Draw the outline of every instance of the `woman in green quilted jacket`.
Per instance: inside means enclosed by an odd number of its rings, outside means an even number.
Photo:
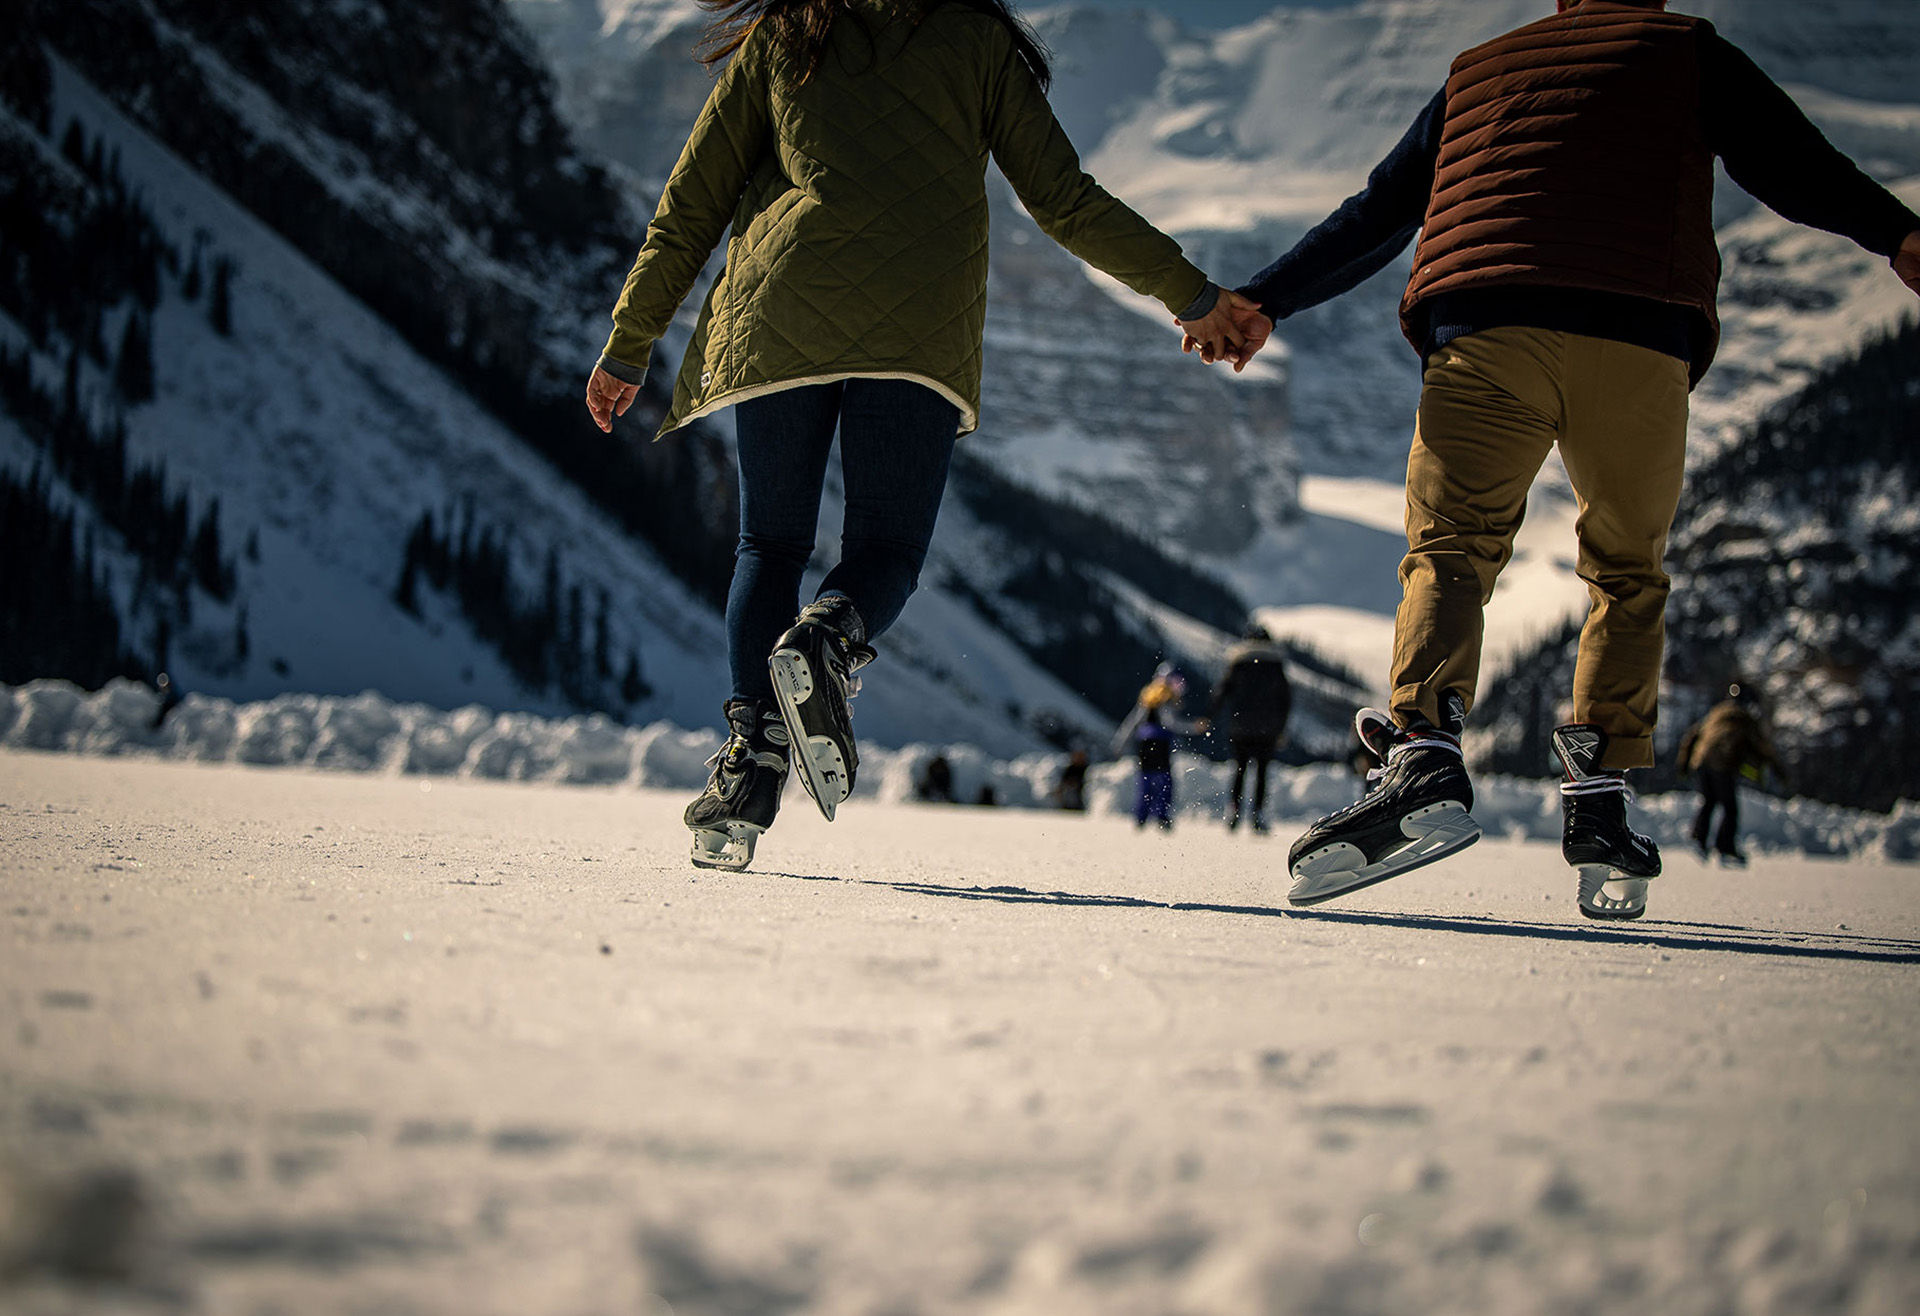
[[[1244,340],[1228,312],[1239,303],[1183,257],[1178,246],[1089,178],[1047,103],[1048,57],[1003,0],[701,0],[715,15],[702,58],[723,68],[670,179],[615,309],[613,330],[588,386],[587,404],[603,431],[633,402],[654,348],[722,236],[731,229],[725,268],[703,306],[661,434],[727,406],[735,407],[742,525],[727,613],[732,689],[725,711],[731,733],[705,791],[686,811],[697,865],[742,868],[776,812],[791,760],[826,818],[852,792],[857,762],[847,706],[857,672],[914,589],[933,531],[955,439],[978,425],[988,260],[987,161],[996,161],[1039,226],[1082,259],[1166,305],[1209,359],[1237,354]],[[841,560],[796,619],[802,575],[813,550],[826,463],[838,430],[846,501]]]

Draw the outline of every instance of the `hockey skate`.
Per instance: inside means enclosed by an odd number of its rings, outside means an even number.
[[[1644,915],[1649,881],[1661,873],[1660,853],[1653,841],[1629,828],[1625,810],[1631,796],[1623,773],[1600,769],[1607,734],[1597,726],[1576,724],[1557,727],[1552,734],[1553,747],[1565,773],[1560,789],[1563,797],[1563,857],[1579,873],[1578,904],[1582,915],[1598,920],[1634,920]]]
[[[1427,728],[1401,730],[1380,710],[1364,709],[1355,718],[1356,733],[1385,766],[1368,776],[1376,784],[1362,800],[1319,821],[1294,843],[1289,856],[1289,870],[1294,882],[1287,897],[1295,906],[1310,906],[1366,887],[1454,854],[1480,839],[1481,829],[1471,816],[1473,794],[1456,736]]]
[[[708,762],[713,770],[706,788],[685,810],[684,821],[694,834],[690,860],[697,867],[740,871],[750,864],[757,840],[773,823],[789,773],[788,732],[775,708],[761,700],[729,700],[725,710],[731,734],[722,749]]]
[[[778,641],[768,663],[779,709],[788,730],[802,783],[828,821],[833,821],[837,806],[852,794],[858,765],[849,700],[860,689],[856,671],[874,658],[874,651],[865,644],[864,627],[850,600],[831,594],[805,607],[794,625]]]

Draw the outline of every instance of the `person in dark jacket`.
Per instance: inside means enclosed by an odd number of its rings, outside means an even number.
[[[1716,156],[1734,182],[1787,218],[1842,235],[1885,259],[1909,287],[1920,293],[1920,218],[1828,143],[1784,92],[1702,19],[1665,12],[1664,0],[1560,0],[1557,13],[1471,48],[1362,190],[1240,291],[1261,305],[1239,352],[1201,355],[1243,365],[1276,321],[1348,291],[1419,237],[1400,321],[1425,363],[1422,397],[1406,473],[1408,551],[1402,563],[1388,714],[1363,711],[1362,737],[1389,761],[1377,790],[1307,830],[1289,854],[1295,904],[1315,904],[1451,854],[1479,838],[1459,738],[1476,693],[1485,605],[1511,552],[1533,478],[1557,444],[1579,504],[1577,568],[1592,596],[1573,681],[1573,720],[1552,733],[1563,772],[1563,855],[1579,874],[1579,909],[1591,918],[1639,918],[1659,850],[1627,825],[1625,771],[1650,765],[1669,582],[1661,560],[1682,485],[1689,391],[1711,364],[1719,335],[1712,199]]]
[[[1283,740],[1292,702],[1292,692],[1282,653],[1263,625],[1250,621],[1241,640],[1228,649],[1226,670],[1215,690],[1204,722],[1224,730],[1235,764],[1227,826],[1230,831],[1238,828],[1242,818],[1242,800],[1249,767],[1254,769],[1251,828],[1262,835],[1268,830],[1264,815],[1268,786],[1268,766]]]
[[[1075,749],[1070,754],[1067,761],[1061,768],[1052,788],[1051,797],[1056,805],[1063,810],[1084,812],[1086,808],[1086,779],[1090,764],[1090,756],[1085,749]]]
[[[936,754],[924,767],[915,782],[915,792],[918,799],[924,802],[951,804],[955,802],[953,774],[950,761],[942,754]]]
[[[1709,856],[1709,836],[1723,866],[1744,867],[1748,859],[1738,844],[1738,780],[1743,776],[1757,777],[1767,769],[1779,770],[1776,754],[1757,714],[1757,698],[1750,688],[1737,683],[1731,686],[1727,697],[1685,733],[1677,753],[1680,769],[1695,774],[1701,798],[1691,833],[1702,860]],[[1712,828],[1715,812],[1721,814],[1718,830]]]

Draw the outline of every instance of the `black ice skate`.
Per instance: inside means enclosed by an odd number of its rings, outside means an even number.
[[[777,643],[768,663],[778,705],[791,737],[801,781],[828,821],[833,820],[837,806],[852,794],[858,762],[848,701],[860,689],[856,672],[876,655],[865,643],[864,626],[849,599],[833,594],[805,607],[796,622]]]
[[[1552,734],[1553,748],[1563,767],[1563,856],[1579,872],[1579,909],[1589,919],[1632,920],[1644,915],[1649,880],[1661,874],[1660,852],[1653,841],[1629,828],[1625,810],[1631,796],[1623,773],[1600,769],[1607,734],[1597,726],[1577,724],[1557,727]]]
[[[693,833],[691,861],[697,867],[742,870],[750,863],[758,836],[772,826],[789,773],[788,732],[775,707],[763,701],[733,699],[724,706],[731,733],[725,745],[709,762],[713,770],[705,790],[687,809],[683,818]]]
[[[1296,906],[1312,905],[1374,884],[1455,853],[1479,839],[1482,830],[1469,814],[1474,799],[1457,736],[1431,729],[1401,730],[1381,711],[1365,708],[1355,717],[1356,732],[1385,766],[1369,776],[1376,784],[1362,800],[1319,821],[1291,847],[1288,866],[1294,882],[1287,898]]]

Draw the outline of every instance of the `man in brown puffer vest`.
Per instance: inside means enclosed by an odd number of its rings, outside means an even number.
[[[1705,717],[1686,732],[1677,751],[1680,770],[1695,773],[1702,799],[1691,832],[1702,859],[1709,857],[1709,833],[1723,866],[1744,867],[1748,860],[1738,845],[1738,781],[1743,774],[1756,776],[1767,769],[1780,770],[1774,750],[1754,709],[1755,698],[1750,689],[1734,683],[1727,698],[1712,708]],[[1714,812],[1720,811],[1720,827],[1713,831]]]
[[[1563,855],[1581,872],[1579,908],[1592,918],[1638,918],[1648,880],[1659,872],[1658,849],[1627,826],[1625,770],[1650,765],[1668,586],[1661,559],[1681,488],[1689,390],[1710,365],[1719,338],[1715,302],[1720,265],[1712,224],[1713,161],[1718,155],[1734,181],[1785,217],[1843,235],[1890,260],[1897,275],[1920,293],[1920,218],[1836,151],[1777,86],[1704,20],[1665,12],[1664,0],[1560,0],[1559,12],[1462,53],[1443,88],[1358,194],[1242,290],[1262,307],[1246,324],[1254,351],[1278,320],[1351,289],[1421,235],[1401,312],[1404,331],[1425,359],[1423,393],[1407,471],[1407,532],[1389,714],[1362,713],[1361,735],[1376,737],[1389,764],[1372,795],[1309,829],[1290,855],[1295,903],[1316,903],[1455,852],[1479,837],[1458,738],[1474,699],[1482,647],[1482,610],[1510,554],[1533,479],[1557,443],[1579,504],[1577,568],[1592,598],[1574,674],[1572,724],[1555,729],[1554,743],[1565,772]]]

